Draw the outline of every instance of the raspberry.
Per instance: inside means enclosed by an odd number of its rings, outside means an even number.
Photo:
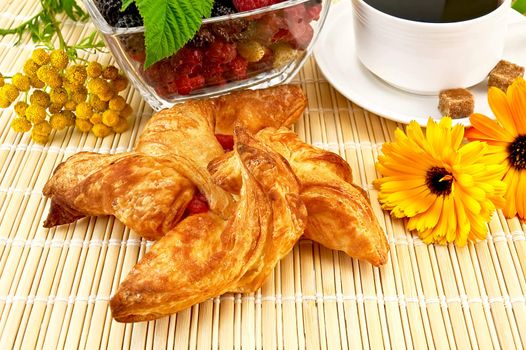
[[[205,78],[206,83],[210,85],[221,85],[225,83],[227,82],[223,76],[224,70],[223,65],[219,64],[213,63],[210,62],[203,67],[203,75]]]
[[[269,6],[280,2],[284,0],[233,0],[233,4],[237,10],[241,12],[246,11],[248,11],[268,6]]]
[[[292,38],[289,42],[293,48],[300,50],[305,50],[311,42],[314,33],[312,27],[308,23],[303,22],[289,27]]]
[[[178,51],[176,55],[172,56],[170,60],[170,64],[177,68],[182,65],[190,65],[194,66],[201,65],[203,58],[203,53],[200,49],[184,47]]]
[[[254,40],[249,41],[241,42],[237,44],[237,49],[239,54],[249,62],[256,62],[262,59],[266,52],[266,48],[258,42]]]
[[[308,12],[303,4],[300,4],[295,6],[284,9],[283,12],[285,18],[288,24],[289,23],[297,23],[308,22],[309,19],[310,21],[310,16]]]
[[[231,61],[236,57],[237,53],[236,47],[234,44],[230,44],[222,41],[215,41],[207,51],[206,54],[206,58],[212,62],[221,63],[227,63]]]
[[[292,48],[289,44],[282,42],[272,45],[272,49],[274,53],[274,60],[273,65],[275,68],[279,68],[287,64],[296,58],[298,54],[298,51]]]
[[[272,43],[277,40],[278,33],[280,33],[287,29],[288,27],[287,23],[283,17],[276,15],[278,14],[271,13],[259,19],[256,24],[254,29],[251,29],[254,31],[253,36],[254,38],[262,43],[267,45]]]
[[[315,21],[319,20],[321,11],[322,9],[322,5],[320,4],[314,4],[316,5],[308,6],[306,8],[309,18],[308,21]]]
[[[247,72],[248,62],[243,57],[239,56],[238,56],[233,60],[227,64],[229,71],[229,77],[233,80],[241,80],[246,78],[247,76]]]
[[[272,68],[273,66],[274,54],[272,50],[268,49],[265,55],[260,61],[252,63],[249,63],[248,68],[249,71],[253,74],[257,74],[268,70]]]
[[[176,80],[177,93],[181,95],[188,95],[194,90],[198,89],[204,86],[205,82],[205,78],[200,75],[194,77],[182,76],[178,77]]]

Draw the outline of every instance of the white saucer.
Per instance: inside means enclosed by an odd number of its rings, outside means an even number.
[[[438,120],[441,116],[438,110],[438,97],[418,95],[400,90],[388,84],[367,70],[359,61],[355,54],[352,10],[351,1],[346,0],[333,5],[317,42],[314,53],[317,63],[328,81],[343,95],[365,109],[378,115],[405,124],[415,119],[420,125],[425,126],[429,116]],[[510,24],[506,42],[506,46],[503,58],[520,65],[526,65],[526,36],[524,32],[524,23]],[[469,89],[475,95],[475,112],[494,117],[487,102],[487,82],[485,81]],[[454,122],[469,126],[469,118],[455,119]]]

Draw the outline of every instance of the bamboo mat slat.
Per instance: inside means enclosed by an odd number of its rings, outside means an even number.
[[[0,349],[98,349],[353,349],[364,348],[383,349],[523,349],[526,345],[526,226],[515,218],[507,221],[499,211],[491,220],[487,240],[461,248],[450,246],[427,246],[406,231],[403,221],[393,219],[380,208],[372,183],[378,176],[374,166],[383,142],[392,140],[394,130],[400,125],[372,114],[349,101],[332,88],[318,69],[314,59],[310,59],[295,79],[303,88],[309,100],[308,110],[293,129],[307,142],[340,154],[353,168],[355,181],[369,193],[374,211],[386,233],[391,250],[387,264],[379,269],[304,239],[281,261],[260,290],[253,294],[225,294],[160,320],[133,324],[118,324],[111,319],[109,300],[121,281],[151,245],[113,218],[104,217],[84,219],[70,225],[47,230],[41,226],[50,204],[42,195],[42,188],[56,166],[72,154],[81,151],[115,153],[130,150],[152,112],[132,87],[125,94],[137,115],[129,132],[100,139],[71,130],[56,133],[48,146],[33,144],[28,135],[17,134],[10,130],[11,110],[0,111]],[[0,72],[9,75],[19,71],[34,47],[27,37],[16,48],[14,36],[0,40]],[[0,1],[0,27],[8,27],[27,19],[38,10],[38,1]],[[88,34],[94,27],[65,20],[64,37],[72,42]],[[88,55],[104,64],[113,61],[107,52]]]

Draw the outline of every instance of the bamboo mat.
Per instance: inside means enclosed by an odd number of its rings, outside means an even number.
[[[375,212],[387,234],[391,249],[388,263],[380,269],[306,240],[300,241],[289,255],[281,261],[260,291],[249,295],[223,295],[169,317],[152,322],[121,324],[112,321],[108,303],[120,281],[151,245],[112,218],[102,217],[81,220],[74,224],[49,230],[41,227],[50,203],[41,194],[44,184],[59,163],[79,150],[111,153],[129,151],[152,111],[131,88],[126,97],[137,113],[132,129],[124,134],[100,139],[71,130],[54,134],[53,141],[44,147],[30,142],[28,135],[17,134],[10,130],[11,110],[3,111],[0,118],[0,349],[21,348],[72,349],[83,348],[186,349],[240,349],[347,349],[370,348],[417,349],[474,348],[519,349],[526,345],[526,226],[516,219],[506,220],[499,211],[490,222],[488,239],[464,248],[427,246],[406,231],[402,221],[392,219],[380,209],[372,182],[377,176],[374,165],[382,143],[391,139],[397,124],[369,113],[341,96],[327,83],[311,58],[297,78],[309,99],[308,111],[294,129],[308,142],[341,154],[352,165],[356,182],[369,191]],[[27,37],[22,46],[13,47],[14,37],[0,40],[0,71],[7,75],[19,71],[33,48]],[[26,19],[38,9],[36,1],[1,0],[0,5],[0,27],[7,27]],[[65,22],[65,37],[71,42],[91,31],[92,27]],[[111,61],[108,53],[91,56],[104,63]]]

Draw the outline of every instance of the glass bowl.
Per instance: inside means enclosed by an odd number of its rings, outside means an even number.
[[[144,27],[118,28],[109,25],[99,11],[93,0],[83,0],[94,24],[102,35],[118,64],[151,107],[157,110],[170,107],[176,103],[192,98],[213,96],[244,88],[263,88],[290,81],[302,66],[311,52],[328,13],[331,0],[290,0],[255,10],[204,19],[197,35],[175,54],[155,64],[147,69],[143,69],[144,55]]]

